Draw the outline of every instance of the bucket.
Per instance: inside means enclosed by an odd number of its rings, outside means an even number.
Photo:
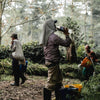
[[[67,85],[63,86],[66,88],[75,87],[73,88],[78,88],[78,91],[81,92],[82,86],[82,84],[72,84],[71,85]]]

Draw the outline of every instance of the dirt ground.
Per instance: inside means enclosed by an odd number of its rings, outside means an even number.
[[[18,86],[10,86],[11,83],[13,83],[13,77],[12,80],[8,81],[9,80],[0,81],[0,100],[43,100],[43,93],[42,91],[46,83],[47,78],[46,77],[34,76],[27,76],[27,78],[26,82],[22,85],[20,84],[19,88]],[[64,86],[66,84],[77,84],[82,83],[77,79],[69,79],[65,78],[63,82]]]

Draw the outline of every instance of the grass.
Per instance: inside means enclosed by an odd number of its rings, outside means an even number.
[[[14,78],[10,75],[4,75],[6,74],[2,75],[1,76],[0,82],[1,81],[12,81],[13,79]]]

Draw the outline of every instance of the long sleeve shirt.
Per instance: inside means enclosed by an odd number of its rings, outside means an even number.
[[[44,52],[45,60],[52,62],[59,62],[60,58],[60,53],[59,48],[60,44],[62,46],[68,47],[70,45],[71,41],[72,40],[68,37],[70,36],[66,36],[66,39],[64,40],[55,34],[53,33],[49,36],[47,46],[44,47]]]
[[[24,60],[24,56],[21,44],[19,40],[15,39],[15,41],[14,39],[11,47],[12,53],[12,57],[18,60]]]

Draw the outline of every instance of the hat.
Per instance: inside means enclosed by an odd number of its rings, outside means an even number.
[[[14,33],[10,36],[13,38],[17,39],[17,35],[18,34]]]

